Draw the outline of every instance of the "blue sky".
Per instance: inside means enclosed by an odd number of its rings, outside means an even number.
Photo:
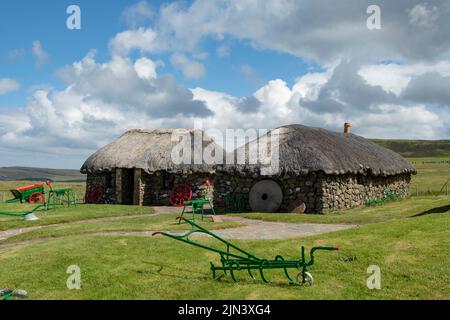
[[[52,0],[3,0],[0,5],[0,166],[22,165],[78,168],[90,154],[128,129],[136,127],[192,127],[195,120],[202,120],[206,129],[249,128],[269,129],[282,125],[298,123],[340,131],[344,121],[352,121],[354,133],[373,138],[450,139],[450,48],[449,26],[450,4],[442,0],[429,3],[419,0],[379,1],[382,20],[379,30],[371,30],[366,25],[368,1],[353,0],[333,5],[324,0],[275,1],[269,0],[259,3],[247,0],[137,1],[114,0],[78,1]],[[78,5],[81,10],[81,30],[68,30],[66,25],[68,5]]]
[[[97,61],[107,61],[110,57],[108,42],[117,33],[128,28],[122,17],[123,10],[131,4],[129,0],[117,0],[109,1],[103,0],[89,1],[43,0],[39,1],[20,0],[2,2],[0,14],[0,41],[2,41],[0,71],[2,75],[14,78],[21,82],[21,90],[0,98],[0,107],[24,106],[29,90],[36,86],[49,85],[59,88],[63,86],[55,73],[59,68],[80,60],[92,49],[97,50]],[[310,69],[321,68],[313,63],[305,63],[301,58],[267,49],[255,49],[247,42],[229,38],[225,40],[205,39],[201,44],[200,50],[209,53],[205,65],[208,71],[203,78],[192,80],[184,78],[180,72],[173,69],[170,63],[165,63],[159,72],[171,74],[176,77],[180,84],[190,87],[202,87],[225,92],[239,96],[250,95],[262,84],[272,79],[282,78],[291,85],[298,76]],[[82,30],[67,30],[66,25],[66,8],[72,4],[79,5],[82,11]],[[49,55],[48,63],[36,69],[35,60],[31,52],[31,43],[37,39],[40,41],[44,49]],[[223,59],[216,56],[215,51],[222,42],[230,47],[230,55]],[[248,66],[255,70],[255,79],[249,79],[242,71],[242,66]],[[153,58],[166,61],[171,58],[169,53],[152,54]],[[165,1],[151,1],[151,7],[158,8]],[[21,55],[14,59],[10,56],[19,50]]]

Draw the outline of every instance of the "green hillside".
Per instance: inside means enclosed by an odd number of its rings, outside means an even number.
[[[372,141],[384,147],[394,151],[400,154],[405,157],[411,158],[426,157],[450,157],[450,140],[392,140],[372,139]]]
[[[33,181],[40,181],[51,180],[57,182],[84,182],[86,177],[77,170],[59,169],[38,168],[22,167],[0,167],[0,181],[12,181],[16,180]]]

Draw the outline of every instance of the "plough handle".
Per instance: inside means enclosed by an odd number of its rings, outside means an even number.
[[[314,255],[315,251],[319,250],[332,251],[338,251],[339,249],[339,247],[335,246],[317,246],[319,247],[315,247],[311,248],[310,253],[310,260],[307,264],[305,260],[305,266],[310,266],[314,264]],[[304,259],[304,247],[302,247],[302,259]]]

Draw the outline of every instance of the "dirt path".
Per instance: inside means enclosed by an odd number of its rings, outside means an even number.
[[[223,229],[215,230],[214,233],[221,237],[229,239],[253,240],[282,239],[304,237],[357,227],[357,225],[333,224],[290,223],[278,222],[271,222],[249,219],[236,216],[225,216],[220,216],[223,221],[233,221],[241,224],[241,227]],[[64,223],[64,225],[76,225],[86,223],[131,219],[139,217],[155,216],[157,215],[178,213],[181,209],[172,207],[154,207],[155,214],[126,216],[108,217]],[[51,224],[53,225],[40,226],[0,231],[0,241],[5,240],[14,236],[42,228],[57,226],[63,224]],[[107,236],[115,235],[124,236],[131,236],[135,235],[142,236],[151,236],[156,230],[149,230],[147,231],[130,231],[108,232],[88,233],[82,235]],[[0,244],[0,249],[4,249],[27,244],[53,240],[58,238],[44,238],[40,239],[35,239],[22,242],[7,244]],[[186,231],[177,231],[176,234],[184,233]]]

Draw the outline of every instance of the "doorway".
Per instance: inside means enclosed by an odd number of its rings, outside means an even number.
[[[134,187],[134,169],[122,169],[122,204],[129,205],[133,205]]]

